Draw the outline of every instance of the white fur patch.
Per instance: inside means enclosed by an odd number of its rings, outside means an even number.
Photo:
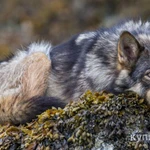
[[[95,36],[95,32],[90,32],[88,33],[80,34],[76,40],[76,44],[79,45],[80,45],[83,40],[85,39],[89,39],[94,37]]]
[[[0,65],[5,65],[9,62],[3,61],[5,62],[1,62]]]
[[[150,105],[150,90],[148,90],[146,94],[146,98],[149,105]]]
[[[135,84],[132,88],[131,86],[130,90],[129,88],[128,91],[132,91],[138,93],[136,94],[142,95],[144,93],[142,91],[143,87],[142,89],[142,84],[140,83]]]
[[[149,44],[150,39],[150,35],[148,34],[142,33],[144,34],[139,34],[138,37],[140,42],[141,40],[141,43],[145,43],[147,43],[143,45],[147,46],[146,45],[148,42]]]
[[[127,79],[129,74],[128,70],[121,70],[121,71],[118,77],[115,82],[117,86],[118,85],[121,85],[122,84],[122,80],[125,79]]]
[[[0,101],[4,99],[5,99],[5,96],[6,98],[10,96],[10,98],[13,94],[14,95],[20,92],[21,90],[21,86],[18,86],[18,87],[11,89],[7,89],[1,92],[0,93]],[[18,95],[19,95],[20,94],[18,94]]]
[[[150,22],[145,22],[145,23],[140,20],[137,22],[136,22],[132,20],[131,20],[127,22],[126,23],[121,25],[122,26],[117,29],[118,33],[119,33],[126,30],[130,32],[130,31],[134,31],[133,30],[137,32],[141,30],[144,32],[142,33],[146,33],[146,30],[147,32],[150,28]]]
[[[29,46],[29,54],[31,54],[35,52],[42,52],[47,55],[50,60],[50,52],[52,47],[50,43],[42,42],[40,43],[33,43],[30,45]]]
[[[15,57],[12,57],[14,58],[10,61],[13,61],[15,64],[15,62],[17,63],[22,60],[27,56],[33,53],[38,52],[43,52],[50,60],[50,52],[52,48],[52,45],[49,43],[46,42],[36,43],[37,42],[33,43],[30,45],[29,44],[28,51],[20,50],[16,52]]]

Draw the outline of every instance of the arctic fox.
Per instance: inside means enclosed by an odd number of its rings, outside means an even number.
[[[17,52],[13,58],[6,62],[0,64],[0,123],[3,124],[8,122],[14,124],[24,123],[30,121],[43,111],[53,106],[63,107],[71,100],[77,100],[86,90],[97,91],[105,90],[115,94],[123,92],[127,90],[135,91],[141,96],[147,99],[147,101],[150,105],[150,22],[143,23],[140,21],[135,22],[131,20],[121,24],[119,24],[110,28],[103,28],[93,31],[82,33],[74,36],[68,41],[56,46],[51,46],[51,44],[43,42],[39,43],[34,43],[29,46],[27,50]]]

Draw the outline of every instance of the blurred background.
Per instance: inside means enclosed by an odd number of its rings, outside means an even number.
[[[116,23],[121,20],[135,18],[140,18],[143,20],[150,20],[150,0],[128,0],[124,1],[118,0],[21,0],[0,0],[0,61],[4,59],[5,55],[9,55],[10,51],[14,51],[28,45],[29,44],[34,41],[46,40],[52,42],[53,46],[54,45],[58,44],[69,38],[73,35],[85,31],[90,30],[94,30],[98,28],[103,26],[108,27]]]

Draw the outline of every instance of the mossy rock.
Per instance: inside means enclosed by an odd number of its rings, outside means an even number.
[[[148,137],[150,128],[150,118],[149,120],[150,113],[149,108],[146,102],[136,94],[131,92],[126,93],[118,95],[117,96],[106,92],[94,93],[87,91],[80,99],[80,100],[69,103],[64,109],[58,108],[59,109],[53,108],[48,110],[38,116],[38,119],[32,121],[32,122],[25,125],[15,126],[8,125],[0,127],[0,150],[19,150],[21,149],[26,150],[68,150],[111,150],[132,150],[136,149],[139,150],[150,149],[150,145]]]

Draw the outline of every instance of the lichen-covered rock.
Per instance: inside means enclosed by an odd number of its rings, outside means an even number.
[[[136,94],[130,92],[118,95],[117,96],[109,93],[104,92],[98,93],[92,93],[88,91],[81,97],[79,101],[72,102],[67,105],[64,109],[59,109],[53,108],[48,110],[42,114],[38,116],[38,119],[32,122],[25,125],[21,125],[17,127],[8,125],[0,127],[0,150],[19,150],[21,149],[26,150],[68,150],[111,150],[135,150],[133,149],[141,150],[150,149],[150,131],[150,111],[145,101]]]

